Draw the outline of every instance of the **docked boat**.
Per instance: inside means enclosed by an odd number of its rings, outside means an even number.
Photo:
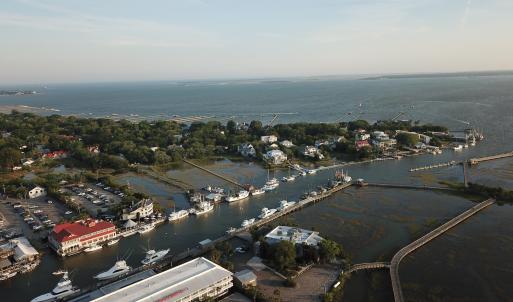
[[[167,250],[162,250],[158,251],[152,250],[147,251],[145,258],[140,262],[144,265],[147,265],[152,264],[160,260],[168,254],[169,250],[170,249],[165,249]]]
[[[461,145],[457,145],[459,146],[454,146],[453,149],[455,151],[459,151],[463,150],[463,146]]]
[[[144,234],[149,232],[153,230],[154,230],[155,226],[155,224],[153,223],[148,223],[150,224],[143,225],[137,232],[140,234]]]
[[[249,226],[253,224],[256,220],[255,218],[250,218],[252,219],[247,219],[242,222],[241,226],[244,228]]]
[[[265,190],[261,188],[260,189],[256,189],[251,192],[251,195],[254,196],[260,195],[265,193]]]
[[[280,205],[277,209],[278,211],[282,211],[296,204],[297,203],[293,201],[289,202],[286,200],[282,200],[281,202],[280,200]]]
[[[214,187],[209,185],[205,187],[204,190],[211,193],[223,194],[224,193],[224,189],[219,187]]]
[[[278,210],[274,209],[269,209],[265,207],[261,210],[261,214],[257,218],[264,219],[274,214]]]
[[[262,189],[265,191],[271,191],[275,189],[280,185],[277,184],[265,184]]]
[[[114,245],[118,243],[120,239],[118,238],[116,238],[107,242],[107,245],[110,246]]]
[[[0,281],[6,280],[11,278],[17,275],[17,273],[15,270],[14,272],[10,272],[10,273],[7,272],[0,274]]]
[[[70,279],[69,280],[68,272],[64,272],[62,277],[60,280],[51,292],[41,295],[31,300],[31,302],[38,302],[57,301],[62,299],[79,291],[79,289],[73,286]]]
[[[235,232],[237,229],[233,227],[230,227],[226,232],[227,234],[231,234]]]
[[[126,264],[126,261],[122,260],[120,260],[115,263],[113,267],[106,271],[98,274],[99,275],[94,276],[95,279],[102,280],[106,280],[117,277],[121,275],[125,274],[131,271],[131,267]]]
[[[171,221],[175,221],[186,217],[190,214],[189,213],[187,210],[181,210],[179,211],[174,211],[169,215],[168,219],[171,223]]]
[[[228,196],[226,197],[226,201],[229,202],[233,202],[241,200],[246,198],[249,197],[249,191],[244,190],[240,190],[237,194]]]
[[[195,210],[194,215],[200,215],[205,214],[211,211],[213,211],[214,207],[213,204],[207,201],[203,201],[199,203],[198,203]]]
[[[89,246],[89,247],[83,250],[86,252],[92,252],[102,249],[102,246],[100,245],[94,244],[96,245]]]
[[[282,181],[285,182],[291,182],[295,180],[295,176],[284,176],[283,178],[282,176]]]
[[[311,169],[306,171],[308,175],[309,174],[316,174],[317,171],[315,169]]]
[[[122,234],[121,236],[125,238],[135,234],[137,233],[137,229],[130,229],[132,230],[128,230],[123,233]]]

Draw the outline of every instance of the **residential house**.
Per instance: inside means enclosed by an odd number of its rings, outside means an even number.
[[[358,141],[362,141],[370,139],[370,134],[363,132],[358,132],[355,136],[355,140]]]
[[[284,140],[280,142],[280,145],[284,146],[282,147],[290,148],[294,146],[294,145],[291,141],[287,140]]]
[[[274,135],[270,135],[268,136],[261,136],[261,141],[267,144],[271,144],[277,142],[278,140],[278,138]]]
[[[99,145],[94,145],[90,146],[87,146],[87,150],[91,153],[97,154],[101,152],[100,151]]]
[[[287,156],[280,150],[271,150],[264,154],[264,159],[268,162],[272,164],[278,165],[281,164],[287,160]]]
[[[368,141],[366,140],[358,140],[360,141],[356,141],[355,144],[356,150],[358,150],[358,151],[364,148],[369,147],[370,147],[370,145]]]
[[[58,151],[48,152],[41,157],[51,159],[66,158],[68,154],[66,151],[62,150],[56,150]]]
[[[252,144],[248,143],[243,143],[238,147],[238,151],[242,156],[247,157],[255,157],[256,155],[256,151]]]
[[[301,245],[304,244],[312,246],[316,246],[324,239],[319,236],[319,232],[302,229],[296,227],[282,226],[278,226],[275,228],[264,237],[264,239],[267,243],[272,244],[278,243],[285,240],[289,241],[295,244]]]
[[[307,146],[304,147],[303,154],[304,156],[312,158],[324,159],[324,156],[320,150],[316,147],[307,145]]]

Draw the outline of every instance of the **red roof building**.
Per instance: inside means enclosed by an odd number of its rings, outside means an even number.
[[[370,145],[368,141],[366,140],[360,140],[355,142],[355,146],[357,150],[361,150],[361,149],[366,147],[370,147]]]
[[[88,219],[70,223],[65,223],[56,225],[48,237],[49,242],[51,246],[59,255],[64,256],[77,253],[90,246],[99,244],[116,236],[116,230],[115,225],[107,221]]]
[[[43,155],[43,158],[55,159],[56,158],[64,158],[68,155],[66,151],[62,150],[56,150],[58,151],[49,152]]]

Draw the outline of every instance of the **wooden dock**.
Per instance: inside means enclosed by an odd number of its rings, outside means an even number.
[[[216,172],[212,171],[197,164],[191,161],[184,159],[182,161],[197,168],[204,171],[221,179],[228,182],[233,184],[239,187],[246,189],[246,186],[226,176],[220,174]]]
[[[471,165],[476,165],[482,162],[500,159],[504,158],[513,157],[513,150],[512,152],[508,152],[500,154],[493,155],[484,157],[476,158],[472,158],[468,160],[468,163]]]

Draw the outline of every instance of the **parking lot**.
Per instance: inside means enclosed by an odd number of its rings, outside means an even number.
[[[81,184],[66,186],[63,190],[71,194],[73,201],[82,205],[90,215],[94,217],[100,213],[106,212],[112,206],[119,204],[124,194],[101,183],[96,184]]]
[[[43,239],[51,229],[58,223],[64,219],[73,217],[76,214],[70,210],[64,205],[49,197],[41,196],[41,197],[30,199],[16,199],[8,198],[0,203],[0,211],[3,218],[3,223],[4,237],[8,237],[12,234],[22,234],[31,239]]]

